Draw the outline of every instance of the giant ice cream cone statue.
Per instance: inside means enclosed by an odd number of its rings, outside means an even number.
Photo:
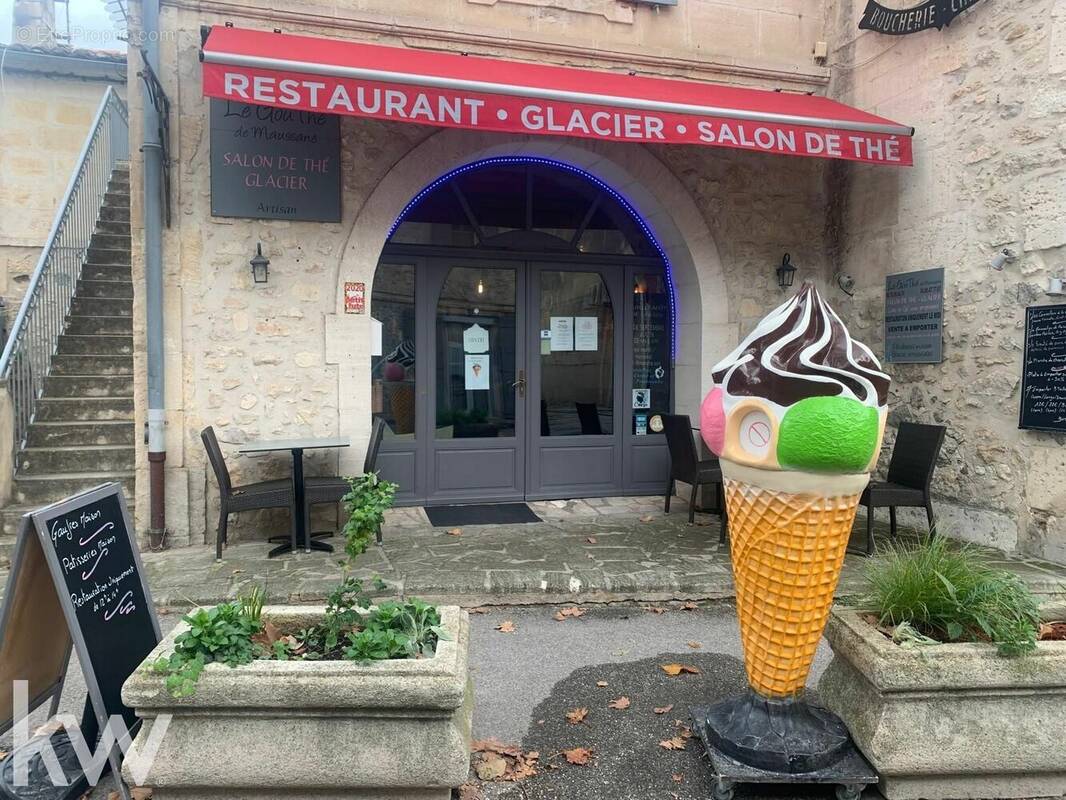
[[[721,461],[731,540],[731,553],[746,670],[752,694],[714,707],[708,720],[719,747],[732,756],[759,766],[796,772],[820,768],[848,743],[847,733],[840,721],[799,701],[833,599],[859,500],[877,458],[884,429],[889,379],[869,349],[851,338],[843,323],[811,284],[805,284],[796,296],[767,315],[747,338],[712,370],[715,385],[701,406],[701,436]]]

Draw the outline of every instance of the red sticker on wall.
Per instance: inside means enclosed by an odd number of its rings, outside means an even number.
[[[346,282],[344,285],[345,313],[356,314],[361,314],[365,313],[365,282]]]

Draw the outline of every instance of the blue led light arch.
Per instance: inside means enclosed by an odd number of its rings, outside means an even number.
[[[530,156],[497,156],[478,160],[455,168],[437,178],[421,190],[408,202],[388,229],[386,241],[390,240],[396,230],[423,199],[447,182],[465,173],[495,166],[536,164],[565,171],[580,177],[609,195],[626,211],[641,230],[662,261],[667,282],[671,316],[671,358],[676,361],[678,330],[678,302],[671,261],[646,222],[632,204],[619,192],[596,176],[570,163],[544,157]]]

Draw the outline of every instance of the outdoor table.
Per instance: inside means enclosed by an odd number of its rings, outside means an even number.
[[[329,544],[312,539],[307,531],[305,521],[305,493],[303,467],[303,450],[350,447],[349,437],[310,437],[294,439],[263,440],[246,443],[239,448],[239,452],[243,454],[289,450],[292,455],[292,474],[295,510],[295,520],[290,540],[269,551],[268,558],[294,551],[301,541],[306,554],[314,550],[333,552],[333,547]]]

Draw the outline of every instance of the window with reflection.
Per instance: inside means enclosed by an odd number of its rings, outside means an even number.
[[[371,356],[372,417],[385,420],[385,437],[415,439],[416,367],[415,334],[415,267],[411,265],[380,263],[376,273],[371,295],[371,316],[382,324],[382,355]]]
[[[454,267],[449,272],[441,292],[436,311],[436,391],[435,438],[481,438],[514,437],[515,421],[516,275],[513,269]]]
[[[542,436],[609,435],[614,432],[613,404],[615,323],[611,299],[600,273],[563,270],[540,270],[540,329],[551,333],[551,338],[541,338],[539,359],[541,391],[541,414],[540,427]]]
[[[672,377],[671,344],[671,308],[669,290],[665,276],[660,272],[637,272],[634,277],[632,289],[634,297],[633,308],[632,356],[633,364],[632,403],[630,427],[632,433],[638,435],[656,435],[651,421],[654,416],[670,412]]]

